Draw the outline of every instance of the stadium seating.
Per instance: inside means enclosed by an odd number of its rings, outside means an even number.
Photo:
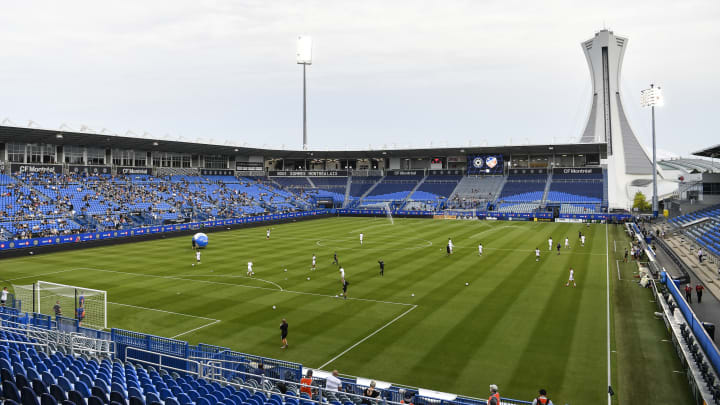
[[[547,181],[547,174],[510,174],[498,198],[498,202],[538,202],[542,201]]]
[[[410,199],[418,201],[426,201],[435,200],[443,198],[448,198],[453,192],[462,178],[462,176],[456,175],[429,175],[411,196]]]
[[[601,203],[603,200],[603,173],[595,174],[554,174],[547,197],[547,202],[588,204],[591,203]]]
[[[370,192],[365,198],[365,202],[392,201],[399,201],[404,200],[423,178],[423,176],[401,175],[395,176],[387,176],[374,188]]]
[[[678,227],[682,226],[686,226],[687,233],[701,246],[709,253],[713,254],[720,258],[720,205],[714,205],[697,211],[670,219],[669,223]],[[694,221],[698,223],[693,225]]]

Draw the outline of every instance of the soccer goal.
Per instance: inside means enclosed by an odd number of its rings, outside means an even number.
[[[33,304],[33,308],[34,312],[55,316],[55,304],[59,305],[62,317],[78,319],[78,308],[84,308],[84,317],[81,322],[82,326],[99,329],[107,329],[107,293],[106,291],[42,281],[38,281],[34,286],[35,298]],[[23,311],[31,311],[26,305],[23,305]]]
[[[392,211],[388,202],[385,202],[383,206],[387,217],[390,223],[394,225],[394,221],[392,215]]]

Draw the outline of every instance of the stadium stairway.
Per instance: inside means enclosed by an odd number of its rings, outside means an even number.
[[[549,171],[548,176],[547,182],[545,188],[541,202],[539,206],[540,209],[544,209],[546,207],[548,195],[551,187],[552,181],[552,171]]]
[[[359,206],[368,195],[381,183],[382,183],[386,176],[382,176],[357,200],[356,206]]]
[[[720,300],[720,264],[715,257],[709,255],[700,263],[697,256],[697,250],[700,246],[691,238],[684,234],[680,233],[671,233],[671,228],[663,226],[657,226],[653,229],[660,229],[666,232],[665,242],[676,252],[685,263],[687,263],[694,274],[715,297]]]
[[[428,177],[426,174],[416,185],[410,192],[403,201],[403,205],[404,204],[411,199],[412,196],[415,192],[425,181]]]
[[[346,186],[345,195],[343,203],[342,208],[346,208],[348,204],[349,200],[350,191],[352,182],[352,176],[348,176],[347,179]]]
[[[316,187],[317,189],[317,187],[310,177],[308,176],[306,176],[306,178],[308,182],[311,186],[311,187],[315,189]]]

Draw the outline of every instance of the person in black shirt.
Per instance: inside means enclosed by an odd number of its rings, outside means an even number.
[[[334,260],[333,262],[334,264],[339,266],[339,262],[338,259],[337,254],[338,253],[334,252]]]
[[[282,322],[280,326],[281,332],[281,337],[283,345],[283,346],[280,347],[283,349],[288,347],[287,339],[288,331],[288,324],[286,320],[287,319],[282,319]]]
[[[376,385],[375,381],[371,381],[370,386],[366,389],[363,392],[363,398],[360,404],[369,405],[373,404],[377,402],[372,400],[373,399],[378,397],[380,393],[375,388]]]
[[[384,276],[384,262],[382,259],[378,261],[380,269],[380,275],[383,276]]]
[[[343,298],[346,299],[347,299],[347,288],[349,284],[350,283],[346,280],[344,279],[342,280],[343,290]]]

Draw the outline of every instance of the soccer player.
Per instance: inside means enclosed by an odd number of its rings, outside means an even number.
[[[379,263],[380,271],[380,275],[383,276],[384,276],[384,267],[385,265],[383,260],[381,259],[377,262]]]
[[[362,233],[359,234],[360,245],[362,246],[363,244],[364,234]]]
[[[585,247],[584,246],[585,242],[585,236],[583,233],[581,236],[581,246]]]
[[[249,261],[247,265],[247,276],[249,277],[254,275],[255,274],[253,270],[253,265],[252,261]]]
[[[574,269],[572,268],[570,268],[569,273],[569,279],[567,283],[566,284],[566,288],[571,282],[573,283],[573,287],[576,287],[576,284],[574,278]]]
[[[453,252],[453,248],[454,246],[451,239],[449,237],[448,242],[448,254],[452,254]]]
[[[82,322],[84,319],[86,314],[85,313],[85,309],[83,305],[79,305],[76,311],[76,315],[78,320],[78,326],[82,326]]]
[[[482,256],[483,252],[483,246],[481,242],[478,246],[479,257],[480,256]]]
[[[57,300],[55,305],[53,306],[53,310],[56,317],[62,315],[62,311],[59,300]]]
[[[288,347],[287,339],[288,331],[288,324],[286,320],[287,319],[282,319],[280,327],[281,333],[281,339],[283,344],[280,349],[284,349]]]
[[[339,270],[341,278],[341,282],[344,283],[345,279],[345,273],[344,268],[341,267]]]
[[[561,246],[560,242],[558,242],[557,247],[557,254],[560,255],[560,252]]]
[[[269,228],[268,228],[266,232],[266,239],[269,240],[270,238],[270,232],[271,232]]]
[[[196,262],[193,266],[196,264],[198,265],[201,264],[201,252],[198,248],[196,251]]]
[[[338,266],[339,266],[339,262],[338,259],[337,254],[338,253],[334,252],[334,256],[333,263]]]
[[[315,254],[313,254],[312,259],[312,263],[311,270],[316,270],[316,258]]]
[[[569,239],[566,235],[565,242],[565,247],[566,249],[570,249],[569,240]]]
[[[349,282],[343,278],[342,284],[343,288],[343,298],[346,299],[347,299],[347,288],[349,284]]]
[[[540,260],[540,252],[539,248],[536,247],[535,252],[536,258],[536,262]]]
[[[629,256],[628,250],[626,247],[624,253],[624,258],[623,262],[626,263],[628,262],[628,254]]]
[[[1,293],[0,294],[0,305],[4,308],[8,297],[8,289],[7,287],[3,287],[3,289]]]
[[[548,243],[549,249],[547,250],[551,251],[553,246],[553,241],[551,236],[548,240]]]
[[[192,249],[195,250],[197,246],[196,243],[195,238],[192,238]]]

